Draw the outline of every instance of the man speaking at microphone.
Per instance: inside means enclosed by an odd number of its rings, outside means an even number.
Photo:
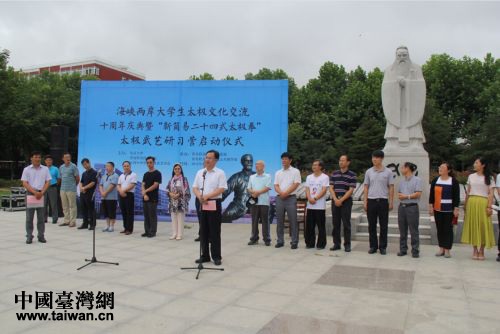
[[[221,211],[222,193],[228,188],[225,174],[223,170],[215,167],[219,159],[219,152],[214,150],[210,150],[206,153],[205,160],[205,167],[197,172],[193,185],[193,191],[195,195],[201,203],[200,213],[200,231],[201,253],[201,258],[197,259],[196,263],[210,262],[211,256],[215,265],[221,265],[222,261],[221,252]],[[210,252],[209,249],[209,242],[210,244]]]

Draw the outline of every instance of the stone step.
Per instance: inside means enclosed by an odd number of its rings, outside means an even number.
[[[358,241],[369,241],[369,233],[367,232],[358,232],[352,236],[352,239]],[[400,239],[399,233],[388,233],[388,243],[394,243],[399,244],[399,237]],[[420,235],[419,238],[420,244],[424,244],[429,245],[431,244],[431,236],[429,235]],[[410,233],[408,236],[408,242],[410,246]]]
[[[420,235],[430,235],[431,233],[431,227],[432,226],[428,225],[419,224],[419,229]],[[399,234],[399,228],[398,224],[390,223],[388,225],[388,233],[391,234]],[[358,228],[356,232],[368,232],[368,224],[367,222],[363,222],[359,224],[358,223]],[[377,231],[379,231],[379,226],[377,223]]]

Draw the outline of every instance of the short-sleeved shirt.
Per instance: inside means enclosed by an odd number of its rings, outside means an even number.
[[[117,174],[113,172],[113,174],[106,174],[101,177],[100,184],[103,188],[104,191],[107,191],[114,184],[114,188],[102,199],[107,200],[117,200],[118,198],[116,186],[118,182],[118,176]]]
[[[44,186],[46,181],[51,181],[51,176],[49,170],[46,166],[41,165],[36,169],[32,164],[24,168],[21,178],[22,181],[27,181],[30,186],[36,190],[42,190]]]
[[[493,178],[492,177],[490,181],[490,185],[485,184],[485,177],[486,176],[482,175],[481,176],[476,173],[474,173],[468,176],[467,185],[471,186],[470,187],[470,191],[468,195],[473,196],[475,196],[488,197],[489,193],[489,189],[494,187],[495,186]]]
[[[285,191],[292,185],[297,183],[300,184],[301,182],[301,178],[299,170],[291,166],[286,169],[282,169],[278,170],[275,174],[274,184],[279,186],[281,191]],[[296,195],[297,189],[290,194],[291,195]]]
[[[67,166],[64,164],[59,167],[59,171],[61,176],[61,191],[74,192],[77,190],[75,177],[76,177],[80,174],[76,165],[72,163],[71,163]]]
[[[272,187],[271,177],[270,174],[264,173],[262,175],[256,174],[251,175],[249,181],[247,189],[259,191],[265,188],[271,189]],[[269,191],[259,195],[258,198],[257,205],[264,205],[269,206],[270,204],[269,195]]]
[[[410,195],[416,192],[423,192],[422,181],[419,177],[412,175],[412,176],[408,178],[404,177],[400,182],[399,184],[399,188],[398,192],[404,195]],[[413,199],[415,198],[410,199],[406,198],[402,200],[401,199],[400,203],[419,203],[419,199]]]
[[[329,178],[326,174],[322,173],[321,175],[317,176],[313,174],[308,175],[306,179],[306,186],[309,190],[311,197],[315,197],[317,195],[321,192],[323,187],[328,188],[329,184]],[[321,198],[317,200],[315,204],[310,204],[312,203],[307,202],[307,209],[325,210],[326,206],[326,196],[322,196]]]
[[[343,197],[347,191],[351,188],[356,188],[356,174],[348,169],[344,174],[341,170],[338,170],[333,172],[330,178],[330,185],[333,186],[334,191],[337,198]]]
[[[147,189],[153,185],[156,181],[159,185],[162,183],[162,175],[160,171],[156,170],[152,171],[148,171],[144,174],[143,179],[143,181],[145,189]],[[158,202],[159,195],[159,187],[147,193],[150,202]]]
[[[121,185],[122,189],[126,189],[127,188],[132,184],[137,184],[137,174],[133,172],[129,173],[131,174],[127,174],[123,173],[120,175],[118,180],[118,184]],[[135,189],[135,187],[133,187],[127,192],[134,193]]]
[[[57,185],[57,181],[60,177],[59,169],[53,165],[49,167],[48,166],[51,177],[51,180],[50,185]]]
[[[89,184],[93,182],[95,183],[93,187],[87,189],[86,193],[93,193],[97,186],[97,173],[94,169],[90,168],[91,169],[87,170],[82,173],[81,182],[83,186],[87,186]]]
[[[194,181],[193,186],[199,189],[200,191],[203,190],[203,194],[209,194],[217,189],[221,188],[226,189],[228,188],[227,183],[226,177],[224,171],[218,168],[214,167],[211,171],[204,169],[199,170],[196,175]],[[220,196],[214,197],[217,199],[222,199],[222,194],[218,195]],[[203,183],[203,175],[206,170],[205,180]]]
[[[385,167],[381,170],[377,170],[373,167],[369,168],[365,174],[364,185],[368,185],[368,199],[374,199],[383,198],[388,199],[389,193],[389,186],[394,184],[394,180],[393,173],[389,168]]]

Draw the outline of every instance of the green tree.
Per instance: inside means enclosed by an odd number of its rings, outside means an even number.
[[[191,75],[189,78],[189,80],[215,80],[214,76],[211,74],[206,72],[197,76],[195,75]]]

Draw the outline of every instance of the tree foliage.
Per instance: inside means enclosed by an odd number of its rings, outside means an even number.
[[[3,138],[0,142],[0,154],[3,160],[20,160],[27,159],[31,151],[38,150],[49,152],[51,125],[63,125],[69,127],[69,151],[76,156],[77,147],[80,100],[80,85],[82,79],[92,80],[96,77],[82,77],[76,73],[62,76],[53,73],[45,72],[39,76],[28,79],[25,75],[6,65],[10,54],[4,51],[0,57],[0,69],[0,132]]]

